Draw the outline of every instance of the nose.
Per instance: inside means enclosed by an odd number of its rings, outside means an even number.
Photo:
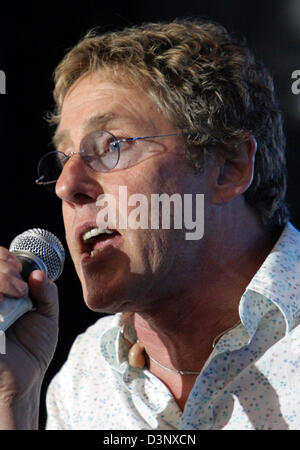
[[[81,204],[94,202],[103,191],[102,186],[98,179],[100,175],[88,167],[83,160],[79,153],[71,156],[64,166],[64,167],[56,183],[56,195],[63,200],[73,204]]]

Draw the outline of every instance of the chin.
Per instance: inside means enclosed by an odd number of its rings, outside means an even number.
[[[122,251],[116,250],[112,248],[105,258],[101,255],[96,259],[87,264],[81,265],[79,273],[85,302],[88,308],[96,312],[112,314],[119,312],[134,312],[145,304],[147,291],[152,284],[149,279],[149,275],[141,264],[137,264],[139,270],[133,271],[132,267],[135,266],[128,255]]]
[[[135,276],[131,271],[130,257],[124,252],[111,246],[108,246],[95,257],[83,260],[79,263],[77,272],[81,282],[84,298],[87,305],[90,309],[97,311],[107,310],[110,304],[120,303],[122,294],[127,291],[128,284],[131,284]]]
[[[129,288],[124,285],[127,283],[116,283],[116,279],[114,282],[100,283],[95,282],[85,283],[83,289],[83,295],[86,306],[90,309],[95,312],[112,314],[124,311],[124,307],[126,309],[131,302],[126,301],[124,294],[127,290]]]

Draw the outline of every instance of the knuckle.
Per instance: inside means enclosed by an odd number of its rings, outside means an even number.
[[[2,246],[0,246],[0,258],[4,260],[7,260],[9,257],[11,253],[8,249]]]
[[[51,280],[48,277],[47,280],[47,284],[46,282],[47,290],[51,293],[56,293],[57,289],[57,287],[55,283]]]
[[[12,277],[12,275],[7,272],[2,272],[4,271],[0,272],[0,282],[6,284],[6,283],[11,281]]]
[[[9,274],[1,272],[0,275],[0,292],[6,294],[8,293],[10,284],[11,284],[12,278]]]
[[[22,265],[20,261],[10,252],[9,251],[7,255],[3,255],[3,257],[2,258],[0,254],[0,270],[5,272],[11,270],[17,271],[19,273],[23,270]]]
[[[9,263],[11,263],[15,266],[19,273],[20,272],[21,272],[23,268],[22,265],[22,264],[16,256],[11,252],[9,252]]]
[[[46,287],[47,297],[50,299],[58,298],[58,290],[57,286],[53,281],[49,280],[47,282],[47,289]]]
[[[18,274],[14,274],[13,272],[10,271],[6,272],[0,272],[0,291],[1,293],[10,294],[8,293],[14,292],[15,294],[16,289],[16,287],[18,291],[18,286],[25,284],[24,283],[22,279]]]
[[[58,296],[58,290],[57,286],[53,281],[49,281],[50,286],[52,291],[54,295]]]
[[[19,279],[23,279],[22,278],[19,272],[14,265],[7,263],[3,263],[5,264],[0,264],[0,273],[9,277],[15,277]]]

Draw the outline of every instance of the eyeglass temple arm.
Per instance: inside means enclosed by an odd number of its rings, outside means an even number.
[[[45,176],[42,176],[38,178],[35,182],[36,184],[43,185],[54,183],[57,181],[52,180],[54,181],[48,181],[44,182],[42,181],[44,177]]]
[[[164,137],[175,136],[183,135],[183,133],[179,132],[181,133],[174,133],[162,135],[144,136],[139,137],[135,137],[122,139],[118,139],[119,142],[123,142],[139,140],[143,139],[152,138]]]

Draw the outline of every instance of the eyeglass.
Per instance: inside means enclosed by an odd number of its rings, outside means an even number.
[[[68,154],[58,151],[52,151],[47,153],[40,159],[37,170],[38,174],[37,184],[43,185],[53,193],[55,190],[55,185],[66,163],[72,155],[79,154],[87,166],[97,172],[106,172],[110,171],[118,166],[118,169],[124,169],[134,165],[150,156],[154,153],[160,151],[159,146],[154,142],[148,141],[146,146],[143,142],[144,139],[151,139],[182,135],[182,133],[175,133],[151,136],[146,136],[118,139],[114,135],[107,131],[103,130],[97,130],[88,134],[81,140],[79,152],[71,152]]]

